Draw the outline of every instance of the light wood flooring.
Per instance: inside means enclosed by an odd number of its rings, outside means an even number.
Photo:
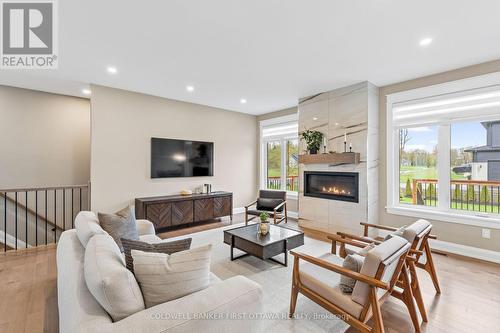
[[[435,295],[431,281],[424,271],[419,270],[419,277],[430,322],[421,325],[422,332],[442,333],[459,332],[500,332],[500,265],[450,255],[448,256],[435,254],[435,261],[443,292],[440,296]],[[17,333],[58,332],[58,318],[56,274],[55,246],[51,245],[33,250],[12,251],[0,254],[0,333]],[[390,299],[381,307],[387,333],[402,333],[413,332],[413,328],[405,307],[399,300]],[[229,225],[228,221],[224,220],[180,230],[166,232],[159,234],[162,239]],[[243,222],[243,215],[235,215],[234,223]],[[289,227],[297,227],[296,222],[288,222]],[[304,230],[308,235],[317,238],[318,235]],[[355,333],[355,329],[349,329],[347,333]]]

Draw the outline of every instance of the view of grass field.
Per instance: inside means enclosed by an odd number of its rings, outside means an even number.
[[[400,184],[406,185],[408,178],[411,183],[413,179],[438,179],[437,171],[437,167],[413,166],[400,166]],[[450,170],[451,174],[451,180],[463,180],[467,179],[465,175],[456,173]]]

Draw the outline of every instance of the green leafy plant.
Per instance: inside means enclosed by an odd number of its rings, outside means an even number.
[[[268,213],[264,212],[262,212],[259,217],[260,217],[261,222],[267,222],[269,218],[270,217]]]
[[[318,131],[307,130],[302,133],[302,138],[306,143],[308,152],[309,151],[316,151],[320,149],[322,143],[323,137],[323,133]]]
[[[411,196],[412,198],[412,193],[411,182],[409,178],[408,177],[406,184],[405,192],[405,196],[410,198]]]
[[[485,186],[484,185],[481,189],[480,196],[480,202],[486,203],[490,201],[490,197],[488,188]]]

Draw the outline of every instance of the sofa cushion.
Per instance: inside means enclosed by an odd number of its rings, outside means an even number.
[[[89,291],[103,308],[104,308],[114,321],[118,321],[132,314],[145,309],[143,298],[138,284],[134,276],[125,266],[124,260],[116,243],[110,235],[95,235],[88,243],[85,251],[84,270],[85,281]]]
[[[140,285],[147,308],[176,299],[208,287],[210,283],[210,260],[211,244],[185,251],[169,254],[146,252],[135,250],[131,250],[131,254],[133,258],[134,270],[136,278]]]
[[[357,254],[353,254],[351,255],[347,255],[343,262],[342,267],[346,268],[352,271],[359,273],[364,261],[364,257]],[[342,292],[346,293],[351,294],[356,283],[356,280],[350,277],[341,274],[339,286]]]
[[[119,211],[114,214],[110,214],[98,213],[98,219],[101,226],[115,241],[120,249],[121,252],[123,252],[123,247],[121,243],[121,238],[124,238],[134,240],[139,240],[139,235],[136,222],[135,217],[131,208],[127,207]]]
[[[137,250],[145,252],[151,252],[169,254],[182,251],[189,250],[191,243],[192,239],[188,238],[167,242],[161,242],[152,244],[145,242],[133,240],[130,240],[122,238],[121,240],[124,250],[126,266],[129,270],[133,272],[133,259],[131,255],[131,250]]]
[[[93,212],[89,211],[82,211],[77,214],[75,221],[75,227],[77,236],[81,243],[84,248],[86,247],[88,242],[94,235],[99,234],[106,234],[106,232],[102,229],[96,216]]]

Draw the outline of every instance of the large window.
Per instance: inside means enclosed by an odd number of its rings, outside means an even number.
[[[261,155],[261,188],[265,189],[280,190],[285,190],[294,193],[298,192],[298,125],[294,117],[286,117],[284,118],[261,122],[261,140],[262,144]]]
[[[407,92],[388,97],[388,133],[392,133],[388,139],[388,211],[420,217],[437,218],[449,217],[452,222],[474,223],[478,221],[489,223],[500,223],[500,85],[492,85],[485,88],[464,89],[460,91],[443,93],[443,87],[435,88],[440,93],[421,98],[414,98],[425,92],[419,91],[413,95]]]

